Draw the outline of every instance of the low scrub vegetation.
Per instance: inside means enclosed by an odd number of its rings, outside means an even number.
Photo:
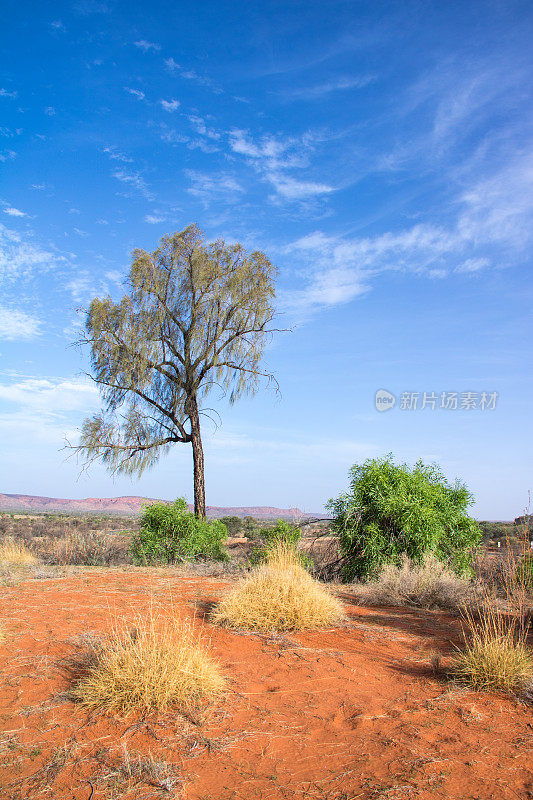
[[[319,628],[337,624],[343,621],[344,615],[342,604],[314,579],[304,568],[294,547],[286,543],[277,543],[268,550],[266,562],[258,567],[221,601],[213,616],[213,621],[235,628],[243,628],[268,632]]]
[[[32,552],[26,546],[23,541],[17,540],[13,537],[7,536],[0,543],[0,564],[9,568],[26,567],[37,564],[37,560]]]
[[[44,548],[43,560],[53,564],[66,565],[99,566],[108,566],[113,564],[128,563],[129,543],[122,537],[102,531],[74,531],[68,533],[63,537],[52,540]]]
[[[533,654],[528,645],[528,635],[531,623],[530,564],[529,525],[518,526],[519,550],[506,546],[503,566],[495,574],[493,579],[488,578],[477,587],[478,591],[471,604],[465,606],[462,610],[465,645],[454,660],[453,671],[457,679],[478,690],[494,690],[531,695],[533,687]]]
[[[466,487],[458,482],[450,485],[437,465],[424,465],[420,460],[413,469],[405,464],[395,465],[391,456],[381,459],[370,459],[361,465],[354,465],[350,472],[350,489],[327,505],[334,516],[333,527],[338,534],[343,560],[343,578],[347,580],[375,577],[386,563],[400,565],[404,557],[420,563],[429,551],[460,574],[471,567],[473,549],[477,546],[481,536],[478,524],[465,512],[474,499]]]
[[[371,605],[401,606],[406,605],[424,608],[457,609],[465,600],[471,592],[471,583],[468,578],[459,576],[436,558],[433,554],[429,553],[424,556],[420,564],[405,556],[400,566],[388,563],[383,566],[376,580],[357,587],[356,591],[358,598]]]
[[[139,619],[134,628],[128,628],[121,622],[107,638],[86,637],[75,656],[68,660],[66,668],[74,682],[71,696],[86,708],[125,714],[135,711],[165,710],[172,706],[181,711],[189,711],[221,694],[226,683],[218,666],[211,656],[207,646],[198,635],[192,623],[178,620],[170,622],[151,617],[147,620]]]
[[[521,630],[516,617],[498,609],[496,603],[492,601],[476,607],[475,611],[470,610],[466,611],[466,620],[465,647],[456,656],[453,667],[453,673],[458,680],[478,690],[493,690],[509,692],[521,692],[533,684],[533,656],[526,642],[526,632]]]
[[[163,503],[154,503],[146,506],[140,522],[140,531],[132,538],[131,551],[136,564],[167,564],[192,559],[202,558],[222,561],[228,559],[223,544],[227,536],[227,530],[224,524],[218,520],[199,519],[190,512],[184,499],[180,498],[171,504]]]

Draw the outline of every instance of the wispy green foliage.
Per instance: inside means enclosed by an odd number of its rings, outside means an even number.
[[[293,547],[297,546],[301,538],[301,529],[300,529],[286,520],[278,519],[276,523],[273,527],[269,527],[263,528],[261,532],[266,540],[268,546],[273,546],[280,544],[289,545]]]
[[[262,528],[259,533],[260,538],[264,540],[266,546],[256,546],[253,550],[250,559],[251,565],[262,563],[268,559],[270,553],[280,547],[288,548],[297,551],[302,533],[301,529],[285,520],[278,519],[274,526],[266,527]],[[303,567],[308,569],[312,566],[312,562],[306,554],[298,552],[298,557]]]
[[[334,515],[333,525],[340,536],[340,546],[345,559],[344,577],[347,581],[357,577],[375,577],[384,563],[400,565],[405,556],[420,564],[426,554],[433,553],[439,560],[447,562],[456,572],[461,573],[470,567],[473,549],[479,542],[481,535],[477,522],[465,512],[474,499],[465,485],[459,482],[450,485],[437,465],[425,465],[420,461],[412,468],[405,464],[395,465],[391,455],[382,459],[369,459],[361,465],[354,465],[350,471],[350,486],[348,491],[329,501],[328,508]]]
[[[140,531],[132,538],[131,551],[135,562],[140,564],[171,563],[185,559],[198,558],[224,560],[228,558],[223,543],[227,536],[227,530],[223,523],[218,520],[209,521],[196,518],[188,509],[185,499],[179,498],[173,504],[160,502],[147,505],[144,509],[140,524]]]
[[[226,245],[222,239],[207,245],[197,225],[191,225],[182,231],[162,238],[159,248],[152,253],[135,249],[128,281],[128,292],[116,304],[110,297],[93,299],[87,314],[86,331],[82,341],[90,347],[92,375],[100,389],[104,404],[103,410],[85,422],[78,451],[88,462],[99,458],[112,472],[138,475],[151,466],[175,443],[191,443],[193,448],[195,508],[198,515],[205,516],[204,466],[200,430],[201,402],[215,384],[222,387],[233,403],[244,393],[253,394],[262,378],[273,379],[260,365],[266,338],[273,315],[275,269],[267,257],[259,251],[249,253],[239,244]]]

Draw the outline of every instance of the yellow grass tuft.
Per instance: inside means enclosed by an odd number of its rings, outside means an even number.
[[[24,542],[16,540],[12,537],[5,537],[0,543],[0,564],[12,567],[29,566],[33,565],[38,561],[35,557],[26,547]]]
[[[529,531],[526,524],[521,532],[521,553],[516,553],[507,541],[506,565],[503,574],[503,600],[497,575],[493,575],[491,580],[482,584],[471,604],[465,605],[462,611],[465,646],[455,659],[453,671],[458,679],[479,690],[492,690],[517,693],[525,691],[529,695],[533,689],[533,653],[527,644],[531,619],[527,587],[519,567],[530,552]]]
[[[482,624],[472,635],[464,650],[459,653],[455,659],[453,671],[457,678],[477,690],[490,690],[510,692],[520,691],[528,687],[533,680],[533,656],[524,642],[514,636],[512,631],[508,630],[497,633]]]
[[[133,711],[164,710],[173,705],[181,711],[191,710],[223,693],[225,682],[218,666],[209,654],[207,646],[198,635],[192,623],[179,620],[168,621],[151,615],[148,620],[140,619],[132,630],[121,624],[117,625],[107,639],[87,639],[80,653],[69,661],[68,670],[75,681],[71,696],[86,708],[126,714]]]
[[[302,566],[298,553],[289,545],[279,543],[269,550],[266,562],[259,567],[221,601],[213,615],[213,621],[235,628],[244,628],[269,632],[284,630],[299,630],[319,628],[341,623],[345,618],[342,604],[314,579]]]
[[[2,644],[6,639],[6,633],[4,624],[0,621],[0,644]]]
[[[454,660],[452,670],[456,678],[478,690],[517,692],[528,688],[533,682],[533,654],[526,644],[529,626],[525,615],[516,612],[515,608],[501,608],[495,590],[489,587],[485,587],[473,604],[465,606],[462,610],[465,644]]]

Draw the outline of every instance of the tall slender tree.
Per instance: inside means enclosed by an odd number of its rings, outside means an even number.
[[[275,269],[267,257],[259,251],[249,253],[239,244],[228,245],[221,239],[208,245],[196,224],[163,238],[153,254],[140,249],[134,251],[126,292],[116,304],[110,297],[93,299],[87,312],[85,331],[81,341],[90,347],[92,371],[90,375],[99,387],[104,409],[84,422],[80,442],[74,449],[88,462],[100,460],[114,473],[140,475],[176,443],[192,444],[195,513],[199,518],[206,514],[204,464],[201,428],[202,402],[214,385],[222,386],[232,404],[244,393],[254,394],[261,379],[275,380],[261,365],[264,347],[274,315]]]

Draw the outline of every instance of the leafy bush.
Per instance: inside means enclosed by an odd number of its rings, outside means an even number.
[[[465,600],[471,590],[469,578],[459,576],[450,570],[430,552],[423,557],[422,563],[415,563],[405,556],[400,566],[390,563],[384,564],[376,580],[357,587],[356,594],[359,600],[372,605],[400,606],[405,605],[427,608],[457,609]]]
[[[279,543],[289,545],[295,548],[299,542],[301,537],[301,530],[290,523],[279,518],[274,526],[269,528],[263,528],[261,532],[269,546],[275,545]]]
[[[479,526],[482,533],[483,542],[488,544],[494,542],[500,541],[505,543],[507,540],[516,538],[516,530],[513,523],[480,521]]]
[[[236,536],[241,530],[243,526],[243,522],[241,520],[238,516],[227,516],[219,518],[221,522],[225,525],[229,535],[232,536]]]
[[[286,521],[279,518],[274,526],[266,527],[262,528],[260,532],[261,539],[265,542],[266,546],[256,545],[253,550],[250,557],[250,563],[254,566],[268,560],[270,552],[274,550],[279,546],[285,546],[296,552],[301,536],[301,530],[297,527]],[[298,553],[297,556],[302,566],[306,569],[312,566],[312,561],[305,553]]]
[[[260,529],[258,524],[254,517],[250,516],[245,516],[242,521],[243,525],[242,526],[244,536],[250,539],[254,538],[260,534]]]
[[[205,519],[198,519],[190,512],[184,499],[180,498],[171,504],[161,502],[146,505],[140,523],[140,531],[132,538],[131,551],[135,563],[172,563],[189,558],[200,558],[226,561],[228,557],[222,543],[227,538],[227,530],[224,524],[218,520],[209,521]]]
[[[333,527],[339,535],[341,552],[344,558],[344,580],[376,576],[384,563],[400,565],[404,556],[420,564],[425,554],[432,552],[440,560],[449,564],[454,571],[461,573],[471,568],[472,548],[478,544],[481,535],[478,523],[466,514],[466,510],[473,500],[470,491],[460,481],[450,485],[437,465],[426,465],[419,461],[412,469],[406,464],[395,465],[391,455],[382,459],[369,459],[361,465],[354,465],[350,472],[350,489],[335,499],[330,500],[327,507],[334,514]]]

